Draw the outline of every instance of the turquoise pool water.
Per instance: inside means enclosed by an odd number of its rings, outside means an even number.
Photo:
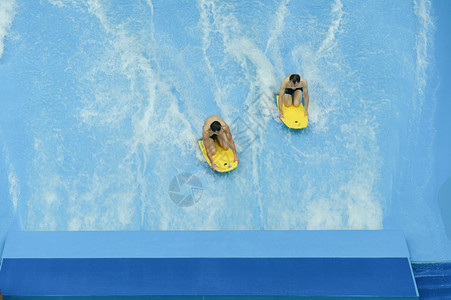
[[[443,96],[449,76],[440,71],[447,57],[436,49],[440,10],[429,1],[206,1],[64,1],[54,0],[35,2],[5,0],[0,3],[0,100],[2,104],[0,120],[0,226],[3,241],[7,230],[230,230],[401,229],[405,233],[413,261],[442,261],[451,259],[451,210],[448,196],[450,169],[447,104]],[[217,113],[231,126],[241,162],[236,171],[220,176],[209,169],[196,145],[205,117]],[[277,118],[273,95],[284,76],[295,71],[308,80],[310,99],[309,127],[301,131],[288,131]],[[190,198],[185,206],[171,196],[174,192]],[[177,178],[183,190],[173,190]],[[196,182],[184,182],[184,178],[196,178]]]

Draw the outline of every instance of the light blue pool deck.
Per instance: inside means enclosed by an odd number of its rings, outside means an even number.
[[[410,257],[403,233],[399,231],[169,231],[159,232],[12,232],[4,249],[3,257],[8,259],[23,258],[119,258],[123,257],[136,258],[202,258],[241,257],[248,258],[269,257],[277,258],[292,257],[308,257],[312,258],[331,257]]]

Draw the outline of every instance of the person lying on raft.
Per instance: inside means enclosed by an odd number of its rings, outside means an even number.
[[[211,163],[211,167],[213,170],[218,167],[213,161],[212,156],[216,153],[216,149],[215,140],[217,140],[220,146],[225,150],[232,149],[234,156],[234,161],[239,162],[236,152],[235,146],[229,127],[221,117],[214,115],[207,118],[204,123],[203,128],[203,139],[207,155]]]
[[[282,107],[282,100],[285,104],[285,106],[289,106],[293,105],[297,107],[301,104],[302,98],[301,92],[303,92],[304,96],[305,112],[305,116],[308,116],[308,108],[309,102],[308,89],[308,85],[306,80],[297,74],[292,73],[287,76],[282,82],[279,92],[279,118],[284,118]]]

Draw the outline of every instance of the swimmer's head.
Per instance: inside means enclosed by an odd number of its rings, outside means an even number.
[[[211,123],[210,128],[213,132],[218,132],[220,131],[222,127],[220,122],[216,121],[215,121]]]
[[[294,86],[296,86],[300,81],[300,76],[297,74],[292,74],[289,79],[290,83]]]

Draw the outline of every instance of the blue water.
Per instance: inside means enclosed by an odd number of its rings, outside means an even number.
[[[52,0],[34,1],[2,0],[0,6],[0,202],[0,229],[2,240],[7,230],[153,230],[402,229],[405,233],[413,261],[439,261],[451,259],[451,235],[444,221],[451,213],[438,204],[438,189],[451,172],[445,169],[437,176],[437,130],[437,113],[440,76],[434,51],[436,21],[430,0],[403,1],[176,1],[72,1]],[[196,144],[205,118],[217,113],[231,126],[241,164],[233,172],[220,176],[209,169]],[[289,130],[278,120],[273,95],[286,73],[300,73],[309,82],[309,127],[301,131]],[[181,206],[171,200],[168,190],[173,179],[184,173],[190,173],[202,183],[194,191],[193,205]],[[185,185],[181,193],[192,193]]]

